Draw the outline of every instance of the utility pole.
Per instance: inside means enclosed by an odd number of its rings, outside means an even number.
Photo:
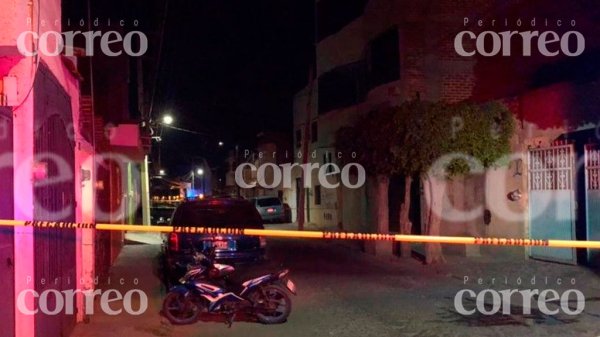
[[[196,192],[195,191],[195,174],[193,168],[191,174],[192,175],[192,179],[191,184],[192,193]]]
[[[309,82],[308,86],[309,90],[307,97],[306,110],[306,118],[302,140],[302,167],[304,168],[308,162],[309,143],[310,133],[310,126],[312,114],[311,107],[312,109],[312,98],[314,87],[314,69],[311,67],[308,78]],[[299,195],[297,209],[297,214],[298,230],[304,230],[305,218],[305,197],[306,192],[304,172],[304,169],[300,179],[300,186],[297,186]],[[311,206],[307,205],[307,208]]]
[[[302,154],[303,172],[300,178],[300,183],[297,187],[299,195],[298,197],[297,214],[298,230],[304,230],[305,218],[305,195],[306,191],[304,177],[305,168],[308,161],[308,146],[310,130],[311,114],[312,100],[317,67],[317,57],[316,53],[317,35],[317,30],[315,25],[314,35],[313,39],[314,57],[313,63],[309,69],[308,78],[308,91],[309,89],[306,105],[306,121],[304,128],[302,143]],[[315,5],[314,10],[314,17],[317,18],[317,9]]]

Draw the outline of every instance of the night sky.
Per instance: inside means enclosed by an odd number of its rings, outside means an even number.
[[[292,137],[292,104],[294,95],[307,84],[309,70],[314,60],[314,0],[63,0],[63,16],[76,21],[87,12],[87,2],[91,4],[91,18],[110,19],[138,19],[149,38],[149,52],[144,57],[144,88],[148,110],[150,97],[154,97],[153,118],[159,120],[166,113],[175,118],[174,126],[203,133],[200,135],[164,128],[160,145],[162,165],[157,165],[157,147],[153,148],[154,167],[166,168],[170,177],[187,173],[205,157],[213,167],[222,165],[226,154],[237,144],[241,150],[252,149],[258,133],[262,131],[280,131]],[[476,76],[480,80],[474,89],[473,98],[481,101],[513,95],[527,88],[531,89],[563,81],[581,81],[586,78],[596,78],[600,40],[597,27],[598,10],[593,1],[577,2],[577,6],[564,2],[546,2],[542,0],[535,0],[508,6],[500,2],[494,15],[500,17],[560,17],[566,6],[572,6],[577,19],[577,29],[586,33],[587,53],[574,60],[544,58],[494,57],[480,58],[475,70]],[[162,50],[159,44],[165,4],[168,4]],[[344,18],[344,13],[334,8],[330,20]],[[350,2],[360,7],[364,5],[364,0]],[[128,117],[139,118],[140,112],[136,111]],[[217,144],[222,140],[226,145],[220,149]],[[157,57],[160,48],[163,56]],[[464,9],[469,14],[473,9]]]
[[[187,161],[194,155],[207,157],[217,165],[221,155],[237,143],[242,148],[249,148],[259,131],[280,131],[292,134],[292,103],[294,94],[306,85],[309,67],[314,58],[313,7],[312,1],[300,0],[278,0],[234,1],[211,0],[207,1],[170,1],[164,39],[163,54],[157,89],[154,116],[159,117],[162,112],[170,112],[175,117],[177,126],[209,133],[205,137],[167,129],[163,134],[162,153],[163,163],[171,163],[171,169],[175,169],[174,164],[188,165]],[[219,152],[216,145],[220,139],[227,145]]]
[[[88,2],[91,9],[91,19],[98,18],[102,24],[110,18],[114,24],[123,18],[127,22],[125,30],[141,30],[148,36],[149,50],[142,58],[146,112],[154,95],[153,118],[158,121],[167,112],[175,118],[174,126],[204,133],[200,135],[165,129],[162,133],[162,166],[172,176],[183,175],[204,156],[212,166],[222,165],[225,155],[237,144],[242,149],[252,149],[258,133],[264,131],[282,131],[292,137],[292,97],[307,83],[309,66],[314,62],[314,2],[304,0],[88,0],[63,0],[63,26],[69,18],[72,23],[87,17]],[[160,33],[165,11],[167,5],[162,54],[159,63]],[[138,111],[129,111],[129,118],[134,120],[142,117]],[[119,28],[114,26],[100,27],[95,30],[113,30]],[[133,18],[139,20],[140,26],[132,27]],[[157,147],[153,147],[153,157],[156,161]],[[220,140],[226,144],[222,149],[217,146]],[[106,63],[119,61],[104,58]],[[64,27],[68,30],[86,29]]]

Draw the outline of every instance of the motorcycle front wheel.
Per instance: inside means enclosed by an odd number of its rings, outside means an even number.
[[[163,302],[163,306],[162,311],[165,317],[173,324],[181,325],[194,323],[197,320],[200,310],[197,305],[190,300],[183,294],[175,292],[169,292]]]
[[[286,321],[292,309],[292,302],[285,290],[281,289],[280,287],[269,285],[257,290],[254,294],[253,299],[256,311],[256,316],[261,323],[268,324],[278,324]]]

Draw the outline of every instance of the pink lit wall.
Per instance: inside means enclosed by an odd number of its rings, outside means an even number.
[[[82,169],[75,175],[80,183],[81,188],[76,189],[78,202],[77,213],[77,222],[94,222],[95,218],[94,213],[95,206],[94,171],[94,151],[93,147],[82,139],[82,137],[77,137],[80,138],[80,146],[76,147],[75,158],[75,166]],[[77,231],[77,267],[77,276],[84,279],[85,283],[80,285],[82,290],[90,290],[94,288],[93,279],[95,275],[94,264],[95,260],[94,255],[95,250],[94,246],[95,238],[95,234],[93,230],[85,229]],[[91,173],[89,180],[83,180],[81,176],[81,170],[85,170]],[[77,321],[82,321],[84,318],[84,311],[79,309],[78,314]],[[83,309],[84,303],[84,299],[81,295],[78,299],[78,307]]]
[[[110,144],[116,146],[141,147],[140,135],[139,126],[136,124],[120,124],[117,126],[109,129],[110,137]]]
[[[0,1],[0,21],[2,25],[0,32],[0,75],[17,77],[19,106],[13,108],[14,138],[14,171],[15,219],[30,220],[34,215],[34,196],[32,180],[32,172],[34,149],[34,97],[35,93],[32,89],[38,62],[47,66],[52,74],[70,97],[73,116],[73,125],[66,125],[74,130],[76,198],[77,202],[76,220],[90,222],[94,221],[94,190],[93,147],[79,135],[79,84],[65,65],[64,60],[57,56],[26,57],[19,54],[16,45],[16,38],[25,30],[37,31],[41,34],[48,30],[61,32],[61,0],[40,0],[39,8],[37,1],[20,0]],[[15,230],[15,275],[15,297],[24,290],[33,289],[35,282],[27,282],[27,278],[35,278],[34,261],[34,243],[32,228],[20,228]],[[77,234],[77,278],[93,279],[94,252],[93,243],[93,232],[80,230]],[[15,335],[21,337],[34,337],[35,315],[24,315],[15,307]],[[80,167],[91,172],[92,180],[83,181]],[[27,297],[26,304],[29,308],[33,308],[33,297]],[[79,286],[86,289],[94,285],[90,282]],[[38,27],[38,13],[40,21],[45,21],[47,25]],[[82,298],[77,302],[82,305]],[[82,307],[77,311],[83,313]]]
[[[18,0],[14,1],[0,1],[0,21],[2,24],[2,28],[0,31],[0,46],[4,49],[3,53],[9,53],[9,49],[16,53],[16,40],[20,33],[25,29],[27,22],[27,17],[31,16],[31,7],[27,5],[28,1],[22,0]],[[0,66],[0,71],[3,70]]]

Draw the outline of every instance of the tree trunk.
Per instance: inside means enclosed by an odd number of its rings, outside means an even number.
[[[439,236],[440,232],[442,205],[442,202],[444,190],[444,178],[440,178],[430,175],[426,175],[423,179],[423,186],[427,187],[425,190],[427,209],[428,207],[428,218],[426,221],[426,235],[433,236]],[[425,248],[427,264],[440,263],[444,263],[445,261],[442,251],[441,243],[426,243]]]
[[[379,233],[385,234],[389,233],[389,208],[388,201],[389,181],[389,177],[384,175],[378,175],[376,178],[376,203],[375,208],[376,232]],[[392,244],[388,241],[372,241],[367,243],[368,251],[377,255],[392,255]]]
[[[336,191],[337,195],[337,199],[338,201],[336,206],[337,210],[336,211],[338,223],[338,230],[340,231],[344,231],[344,223],[343,225],[344,217],[343,213],[344,207],[344,198],[343,200],[344,193],[342,184],[340,184],[337,189]]]
[[[412,223],[409,216],[410,215],[411,199],[411,191],[412,177],[409,175],[405,176],[404,197],[403,202],[400,208],[399,222],[400,226],[400,233],[410,235],[412,232]],[[404,258],[411,257],[411,244],[408,242],[401,242],[401,256]]]
[[[389,177],[382,175],[378,175],[377,178],[377,233],[389,233],[389,207],[388,203],[389,183]]]

